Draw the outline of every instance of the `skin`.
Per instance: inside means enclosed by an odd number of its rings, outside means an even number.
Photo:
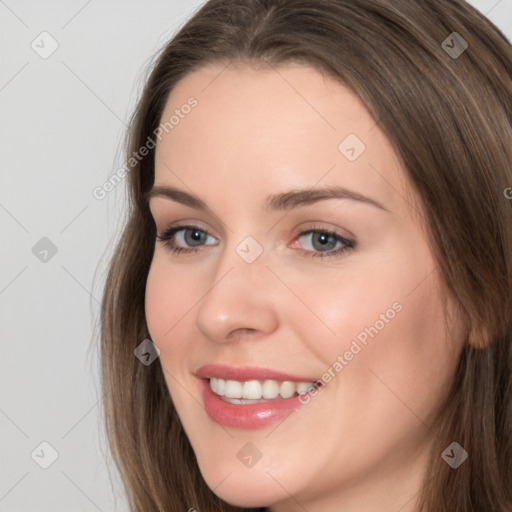
[[[254,69],[245,64],[207,66],[185,77],[170,94],[162,119],[166,120],[193,95],[199,105],[156,145],[155,185],[170,185],[200,197],[210,208],[205,213],[163,197],[153,197],[149,203],[159,235],[170,226],[192,223],[208,234],[198,252],[174,254],[158,239],[146,287],[146,317],[152,339],[160,350],[160,361],[170,393],[196,455],[204,479],[219,497],[238,506],[271,506],[273,511],[413,512],[434,431],[430,427],[436,411],[452,380],[461,348],[460,336],[445,327],[452,306],[443,300],[443,288],[425,232],[425,216],[392,147],[358,98],[348,88],[307,66],[291,65]],[[335,377],[309,403],[280,423],[260,430],[225,428],[212,421],[205,412],[195,370],[208,363],[266,367],[296,375],[321,376],[330,368]],[[329,199],[287,211],[265,212],[266,196],[298,188],[318,188],[340,185],[381,203],[385,209],[350,199]],[[350,348],[352,341],[397,303],[403,308],[338,373],[332,370],[333,363]],[[321,227],[357,242],[354,248],[332,257],[311,257],[322,250],[310,232]],[[337,147],[351,133],[365,143],[367,149],[351,163]],[[263,248],[263,253],[250,265],[237,254],[236,247],[249,235]],[[253,443],[263,456],[251,469],[244,466],[236,454],[247,442]],[[175,244],[189,249],[191,242],[181,234]],[[326,248],[333,250],[341,245],[333,243]]]

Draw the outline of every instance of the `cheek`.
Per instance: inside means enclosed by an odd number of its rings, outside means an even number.
[[[345,268],[340,266],[338,271],[332,268],[318,268],[303,273],[281,267],[279,274],[293,294],[283,295],[279,304],[279,313],[283,315],[285,325],[294,327],[296,338],[307,344],[307,349],[327,366],[332,365],[338,356],[348,351],[347,357],[352,360],[355,353],[359,354],[358,359],[369,350],[372,340],[395,337],[406,323],[417,324],[419,330],[423,330],[423,313],[428,302],[437,300],[437,296],[422,297],[419,304],[415,295],[410,293],[418,284],[418,277],[424,269],[412,268],[410,261],[396,263],[399,254],[380,254],[374,261],[355,261]],[[402,256],[404,260],[412,256],[406,253]],[[425,264],[425,274],[432,270]],[[407,336],[405,332],[396,341]],[[404,317],[409,319],[404,323]]]
[[[165,333],[172,325],[170,317],[170,313],[174,310],[173,305],[174,294],[170,293],[170,283],[165,277],[164,273],[159,270],[158,266],[153,263],[150,269],[146,283],[145,300],[145,312],[146,320],[151,337],[154,343],[159,344],[158,342]]]
[[[341,342],[345,351],[336,353],[344,356],[335,380],[337,399],[353,412],[348,429],[375,448],[379,453],[383,453],[407,432],[422,436],[427,432],[426,426],[434,416],[452,381],[459,353],[459,347],[446,330],[445,313],[436,277],[432,276],[411,293],[412,288],[403,282],[402,289],[386,290],[382,288],[381,301],[374,297],[360,303],[360,307],[353,306],[353,316],[357,321],[350,321],[348,315],[343,315],[350,330]],[[380,425],[382,434],[378,441],[374,437],[374,430],[367,425]],[[333,353],[330,360],[335,360]]]
[[[191,309],[201,295],[199,284],[202,280],[191,277],[181,271],[176,271],[165,261],[165,257],[161,255],[156,255],[151,265],[146,284],[145,297],[145,314],[148,327],[153,341],[161,350],[165,347],[160,346],[164,340],[172,340],[172,335],[179,330],[181,322],[187,315],[193,313]]]
[[[191,320],[195,310],[194,306],[202,294],[197,283],[202,281],[190,277],[182,271],[176,271],[161,255],[157,255],[153,261],[147,278],[145,296],[145,316],[151,340],[160,349],[160,360],[166,382],[176,408],[181,411],[186,410],[190,398],[188,393],[183,393],[183,384],[183,374],[188,366],[191,350],[190,343],[194,343],[195,336],[191,335]]]
[[[457,339],[452,340],[446,329],[445,311],[438,274],[431,270],[436,267],[429,253],[419,254],[405,250],[387,257],[381,254],[372,263],[364,261],[364,271],[340,272],[338,277],[332,272],[328,283],[323,276],[310,274],[306,279],[289,273],[287,277],[297,295],[306,299],[309,312],[296,306],[288,321],[297,328],[297,337],[307,341],[307,350],[324,364],[322,379],[336,394],[340,403],[349,404],[349,409],[360,410],[358,404],[367,403],[364,414],[367,418],[372,417],[377,423],[384,418],[390,419],[410,417],[416,421],[407,406],[425,418],[434,410],[448,389],[454,373],[461,347]]]

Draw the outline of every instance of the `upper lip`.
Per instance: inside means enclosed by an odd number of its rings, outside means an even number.
[[[205,379],[214,378],[220,378],[226,380],[248,381],[249,380],[274,380],[283,381],[306,382],[314,382],[319,379],[306,376],[299,376],[293,375],[263,367],[236,366],[232,366],[224,364],[206,364],[198,369],[195,373],[197,377]]]

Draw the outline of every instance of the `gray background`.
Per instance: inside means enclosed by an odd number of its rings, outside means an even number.
[[[128,510],[120,482],[116,475],[109,457],[102,425],[96,343],[92,330],[98,312],[111,242],[119,233],[123,223],[124,184],[120,184],[101,201],[91,193],[123,164],[121,157],[125,126],[143,84],[146,69],[155,54],[203,0],[153,0],[149,1],[91,0],[56,1],[0,0],[0,169],[2,185],[0,189],[0,336],[1,342],[0,379],[0,512]],[[471,2],[512,38],[512,0],[472,0]],[[46,56],[58,44],[53,54]]]

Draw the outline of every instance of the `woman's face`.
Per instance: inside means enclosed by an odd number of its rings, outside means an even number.
[[[181,227],[166,243],[157,239],[146,290],[146,317],[152,340],[160,350],[160,361],[168,388],[207,484],[224,500],[240,506],[274,506],[274,510],[338,510],[341,502],[351,510],[410,510],[423,473],[433,432],[429,430],[434,414],[451,383],[461,346],[447,331],[440,276],[426,237],[424,214],[389,142],[357,97],[344,86],[309,67],[295,65],[257,70],[221,65],[205,67],[185,77],[171,93],[161,123],[174,116],[156,147],[155,186],[149,205],[159,234]],[[183,250],[173,254],[171,245]]]

